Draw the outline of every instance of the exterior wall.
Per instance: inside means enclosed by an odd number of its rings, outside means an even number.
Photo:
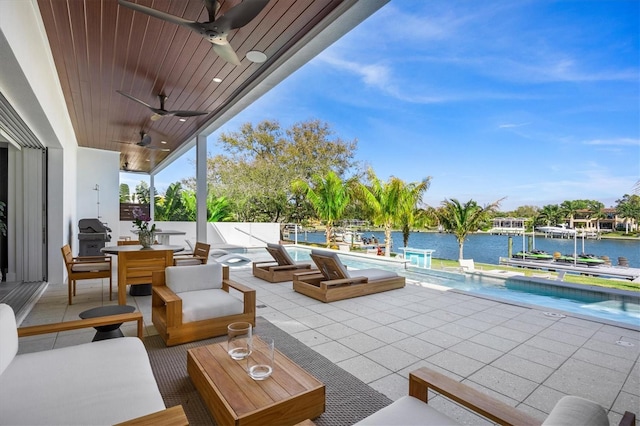
[[[1,0],[0,6],[0,87],[5,96],[37,137],[48,149],[48,222],[47,270],[48,280],[53,283],[62,283],[66,278],[59,247],[73,239],[73,225],[76,221],[76,152],[77,144],[64,99],[38,8],[36,0]]]
[[[111,229],[112,240],[116,240],[120,232],[119,207],[119,152],[82,148],[78,148],[77,153],[77,208],[76,221],[73,228],[75,240],[71,246],[75,248],[73,253],[77,253],[78,242],[77,237],[79,220],[85,218],[98,218]]]

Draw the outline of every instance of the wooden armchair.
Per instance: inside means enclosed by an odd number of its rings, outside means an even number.
[[[152,281],[152,273],[155,271],[163,271],[168,266],[173,265],[173,250],[150,250],[130,251],[118,252],[118,302],[121,306],[126,304],[126,285],[150,284]]]
[[[112,300],[112,264],[110,256],[91,256],[73,257],[70,246],[65,244],[61,249],[68,276],[68,304],[72,305],[72,296],[76,296],[76,281],[90,279],[109,278],[109,300]]]
[[[205,243],[197,242],[196,243],[192,254],[182,254],[174,256],[174,266],[184,266],[206,264],[208,260],[210,249],[210,245]]]
[[[167,268],[164,272],[153,272],[152,321],[159,334],[168,346],[209,338],[226,334],[228,324],[235,322],[248,322],[255,326],[256,302],[256,291],[229,279],[229,268],[216,262],[211,262],[205,265],[185,266],[175,266]],[[235,289],[243,294],[242,300],[230,294],[230,289]]]
[[[496,424],[503,425],[569,425],[593,426],[610,425],[606,412],[598,403],[574,396],[565,396],[558,401],[544,422],[535,418],[520,410],[442,374],[424,367],[409,373],[409,395],[402,397],[391,404],[359,422],[354,426],[365,426],[395,424],[412,425],[424,424],[443,425],[459,424],[458,422],[428,405],[429,391],[435,392]],[[635,414],[627,411],[620,422],[620,426],[630,426],[635,424]]]

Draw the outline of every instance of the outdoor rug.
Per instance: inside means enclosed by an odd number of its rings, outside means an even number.
[[[326,390],[326,412],[313,421],[319,426],[328,425],[342,426],[352,424],[390,404],[391,400],[302,343],[261,317],[257,317],[254,333],[259,336],[273,338],[277,349],[325,384]],[[187,350],[196,347],[226,341],[226,336],[170,347],[166,347],[159,336],[145,337],[145,343],[155,377],[166,406],[182,405],[191,425],[212,425],[216,424],[190,379],[186,368]]]

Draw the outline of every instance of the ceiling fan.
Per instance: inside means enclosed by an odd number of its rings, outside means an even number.
[[[150,145],[152,141],[151,136],[143,131],[140,131],[140,140],[137,142],[130,142],[124,141],[114,140],[114,142],[132,145],[152,150],[159,150],[168,152],[171,149],[152,146]]]
[[[231,8],[223,15],[216,19],[216,14],[220,6],[218,0],[203,0],[209,16],[209,21],[205,22],[200,22],[192,21],[125,0],[118,0],[119,4],[137,11],[187,28],[198,33],[207,40],[212,43],[214,51],[224,60],[235,65],[240,65],[240,62],[235,52],[228,42],[227,37],[230,30],[236,29],[242,27],[247,24],[259,14],[270,0],[244,0],[239,4]]]
[[[165,116],[190,117],[209,114],[207,111],[196,111],[178,110],[174,110],[170,111],[165,109],[164,103],[167,98],[167,96],[163,94],[159,94],[158,96],[160,100],[160,108],[155,108],[143,101],[134,97],[134,96],[118,90],[115,91],[120,94],[140,104],[145,106],[155,113],[151,116],[151,120],[155,121]]]

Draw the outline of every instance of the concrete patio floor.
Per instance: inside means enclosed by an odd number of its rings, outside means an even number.
[[[611,423],[617,424],[625,410],[640,413],[640,332],[571,316],[548,316],[549,309],[536,309],[508,304],[429,286],[409,279],[405,288],[363,297],[326,304],[293,292],[291,282],[272,284],[253,277],[250,266],[231,268],[231,278],[257,290],[257,313],[383,394],[394,400],[408,393],[408,372],[423,366],[434,369],[495,397],[542,420],[563,395],[572,394],[596,401],[608,410]],[[80,312],[92,307],[117,303],[117,295],[109,302],[108,279],[78,282],[78,293],[72,306],[67,305],[67,284],[51,284],[21,325],[29,325],[77,319]],[[20,354],[91,341],[94,329],[20,339]],[[466,424],[491,424],[439,396],[429,401],[433,406]],[[128,303],[144,313],[146,334],[155,334],[150,312],[150,297],[128,297]],[[122,326],[125,335],[135,335],[135,324]],[[265,256],[254,254],[256,261],[269,258]]]

